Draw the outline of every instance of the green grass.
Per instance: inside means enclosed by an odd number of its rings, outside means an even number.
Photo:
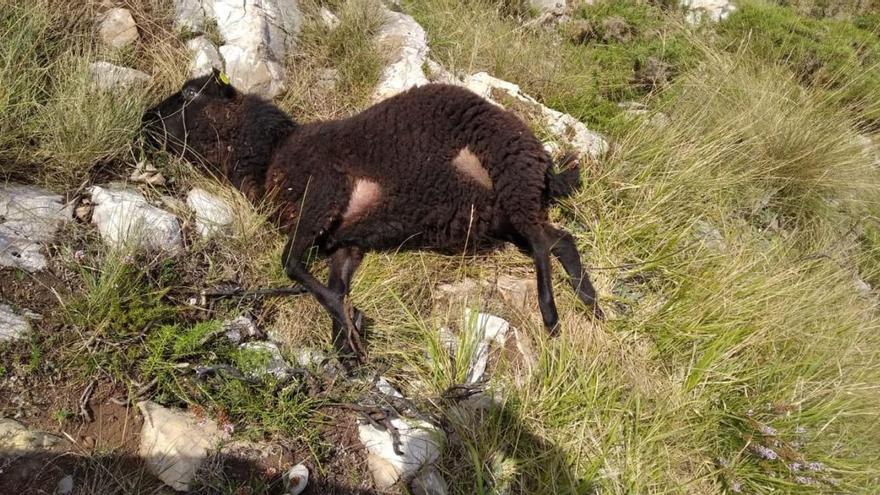
[[[646,82],[642,69],[654,58],[667,66],[669,79],[700,61],[701,53],[691,40],[692,35],[682,29],[683,18],[675,11],[669,11],[648,2],[599,2],[577,8],[573,14],[575,21],[563,26],[556,32],[540,29],[525,30],[516,16],[507,15],[503,5],[489,1],[461,2],[454,0],[439,0],[428,2],[408,2],[406,7],[427,30],[431,45],[431,56],[451,70],[467,73],[486,71],[495,76],[521,85],[524,90],[554,107],[572,114],[586,122],[590,127],[603,132],[613,131],[619,127],[621,110],[618,104],[640,99],[663,85],[665,80],[656,85]],[[607,21],[613,18],[623,20],[629,31],[625,40],[606,36]],[[460,19],[481,19],[481,23],[463,23]]]
[[[792,10],[759,2],[750,1],[742,4],[718,30],[721,42],[731,50],[746,49],[768,62],[781,64],[792,70],[805,84],[833,90],[842,105],[852,109],[867,122],[875,125],[880,113],[876,98],[880,88],[880,43],[875,26],[859,25],[847,19],[816,19],[799,16]]]

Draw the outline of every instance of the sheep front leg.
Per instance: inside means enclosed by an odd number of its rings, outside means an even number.
[[[364,253],[360,248],[352,246],[337,249],[330,255],[329,266],[328,287],[346,301],[350,291],[351,282],[355,272],[363,260]],[[334,318],[333,323],[333,346],[338,350],[346,349],[346,346],[361,355],[365,354],[361,340],[362,322],[362,313],[347,301],[345,305],[346,315],[351,324],[344,327]]]
[[[284,268],[289,278],[307,289],[330,315],[333,322],[334,336],[334,344],[340,353],[340,357],[344,362],[353,359],[356,364],[360,364],[363,357],[363,350],[359,345],[360,341],[357,327],[353,320],[354,312],[352,308],[347,308],[345,304],[344,295],[324,285],[309,272],[302,260],[304,253],[312,243],[314,239],[303,236],[291,236],[286,243],[282,257]],[[350,338],[344,339],[336,338],[340,328],[345,328]]]

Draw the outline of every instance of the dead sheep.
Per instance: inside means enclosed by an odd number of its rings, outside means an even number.
[[[335,348],[346,358],[361,359],[361,313],[347,302],[351,281],[366,252],[381,250],[422,249],[462,253],[490,248],[509,241],[532,256],[536,269],[539,304],[544,325],[554,335],[558,330],[559,320],[552,290],[550,253],[560,261],[581,301],[588,305],[597,319],[603,315],[571,234],[548,223],[547,207],[553,200],[569,195],[581,184],[577,167],[554,174],[552,159],[522,120],[466,89],[449,85],[432,84],[408,90],[345,119],[299,124],[267,100],[237,91],[220,71],[186,82],[182,89],[146,112],[143,119],[147,140],[223,176],[253,201],[268,200],[277,207],[277,220],[288,238],[281,260],[287,275],[313,295],[332,317],[332,337]],[[303,257],[313,245],[329,258],[329,278],[325,285],[310,273]]]

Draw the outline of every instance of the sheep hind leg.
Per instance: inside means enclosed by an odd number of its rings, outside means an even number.
[[[330,315],[333,324],[351,330],[354,326],[352,319],[352,312],[346,308],[343,296],[323,284],[310,273],[302,261],[303,254],[311,242],[307,242],[301,237],[294,240],[290,237],[283,251],[282,258],[285,271],[289,278],[307,289]],[[363,360],[362,349],[353,349],[347,339],[343,339],[338,348],[343,363],[353,360],[357,364]]]
[[[544,228],[548,235],[553,241],[551,251],[561,264],[569,276],[571,284],[580,300],[591,308],[595,317],[600,320],[604,319],[604,314],[598,304],[596,293],[587,273],[583,268],[580,255],[571,234],[563,230],[548,225]]]
[[[352,324],[341,325],[337,320],[333,319],[332,335],[334,347],[344,355],[346,350],[353,350],[358,355],[365,355],[362,342],[363,316],[361,312],[347,301],[353,276],[363,259],[363,251],[357,247],[345,247],[336,250],[330,255],[328,285],[329,289],[340,295],[344,303],[347,321]]]
[[[552,273],[550,260],[551,242],[544,229],[537,225],[531,225],[522,229],[517,229],[518,234],[524,239],[525,245],[532,256],[536,270],[539,308],[541,312],[543,323],[552,337],[559,333],[559,320],[552,287]]]

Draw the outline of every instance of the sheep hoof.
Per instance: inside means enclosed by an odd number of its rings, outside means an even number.
[[[605,320],[605,316],[604,312],[599,306],[596,302],[592,305],[593,315],[594,319],[598,321],[603,321]]]
[[[364,347],[362,339],[363,317],[363,313],[352,305],[349,301],[345,301],[345,313],[346,339],[347,346],[353,356],[354,361],[359,365],[363,363],[366,357],[366,351]]]

